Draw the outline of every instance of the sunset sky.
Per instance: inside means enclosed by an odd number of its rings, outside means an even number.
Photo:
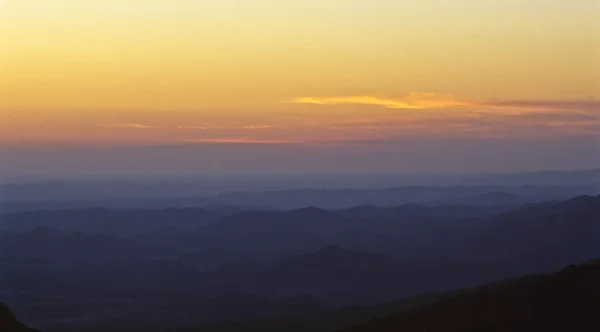
[[[504,141],[546,142],[550,156],[557,140],[575,139],[593,143],[600,135],[600,2],[596,0],[291,0],[102,0],[5,0],[0,2],[0,151],[13,160],[13,169],[45,161],[50,169],[82,170],[91,166],[77,159],[76,149],[137,149],[139,161],[171,158],[182,145],[199,147],[200,158],[190,161],[197,170],[218,169],[223,150],[216,155],[207,153],[233,144],[239,151],[262,150],[283,159],[286,149],[318,171],[321,155],[340,154],[321,169],[335,169],[339,163],[376,156],[381,144],[401,144],[404,148],[385,147],[385,153],[406,153],[406,158],[420,158],[420,153],[409,154],[410,142],[454,140],[450,144],[460,151],[461,142]],[[506,169],[600,166],[600,158],[563,163],[562,156],[520,162],[516,155]],[[120,152],[108,158],[113,170],[131,171],[139,167]],[[419,170],[419,165],[398,160],[386,170]],[[255,164],[250,155],[240,159],[222,159],[222,163]],[[210,167],[202,163],[202,153],[214,159]],[[165,164],[156,171],[179,171]],[[60,161],[68,154],[72,162],[67,165]],[[355,170],[380,170],[366,165]],[[171,146],[170,157],[160,154]],[[42,152],[45,146],[56,153]],[[286,169],[285,162],[275,169]]]

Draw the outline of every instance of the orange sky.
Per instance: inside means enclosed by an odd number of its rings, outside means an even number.
[[[163,145],[196,142],[223,144],[229,142],[305,144],[412,137],[547,137],[600,134],[600,6],[596,0],[554,1],[429,0],[406,2],[387,0],[322,0],[288,1],[213,0],[199,1],[172,0],[90,1],[83,0],[27,1],[7,0],[0,7],[0,145],[13,146],[48,144],[71,145]]]

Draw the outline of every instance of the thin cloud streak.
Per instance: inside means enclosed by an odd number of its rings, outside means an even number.
[[[386,137],[387,138],[303,138],[297,139],[293,138],[287,139],[270,139],[248,138],[208,138],[188,139],[181,141],[181,143],[196,144],[246,144],[269,145],[280,145],[291,144],[295,145],[302,144],[369,144],[384,143],[392,141],[391,139]]]
[[[516,100],[494,101],[488,101],[484,104],[487,106],[503,108],[534,109],[547,110],[572,110],[587,111],[600,112],[600,100],[592,99],[587,100]]]
[[[305,142],[301,140],[289,139],[266,139],[244,138],[199,138],[197,139],[188,139],[181,141],[184,143],[197,143],[230,144],[295,144],[301,143]]]
[[[230,129],[230,130],[234,129],[257,130],[264,130],[276,128],[277,126],[272,125],[268,125],[255,125],[233,126],[220,126],[216,125],[206,126],[186,125],[182,125],[175,127],[178,129],[201,130],[225,130]]]
[[[185,126],[177,126],[177,129],[187,129],[204,130],[209,130],[209,128],[205,126],[191,126],[187,125]]]
[[[243,129],[256,130],[260,130],[271,129],[275,127],[271,125],[270,125],[248,125],[240,127]]]
[[[381,98],[367,95],[357,96],[324,97],[320,98],[312,97],[304,97],[293,99],[291,103],[325,105],[339,105],[350,104],[371,105],[394,109],[423,109],[436,108],[459,107],[464,107],[471,106],[470,102],[456,99],[450,95],[443,95],[432,93],[418,93],[414,92],[406,95],[400,98],[393,99],[389,98]]]
[[[101,125],[102,127],[111,128],[121,128],[140,129],[152,129],[156,128],[156,126],[144,124],[132,123],[119,123],[115,124],[109,124]]]
[[[600,112],[600,99],[576,100],[488,100],[484,101],[464,100],[456,98],[451,95],[443,95],[432,93],[421,93],[413,92],[399,98],[384,98],[366,95],[352,96],[324,97],[302,97],[291,100],[291,103],[303,104],[326,105],[330,106],[351,104],[358,105],[367,105],[376,106],[393,109],[434,109],[460,107],[461,108],[491,108],[510,109],[533,110],[562,110],[567,111],[572,110]]]

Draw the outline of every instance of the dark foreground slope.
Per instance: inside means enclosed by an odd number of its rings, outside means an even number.
[[[19,322],[15,317],[8,307],[1,303],[0,304],[0,331],[11,332],[38,332],[37,330],[31,329]]]
[[[571,266],[555,274],[544,276],[527,276],[508,283],[484,287],[476,291],[460,295],[368,323],[344,330],[342,332],[438,332],[459,332],[542,331],[546,332],[557,331],[600,331],[600,265],[592,264],[577,267]]]
[[[522,331],[550,332],[555,331],[600,331],[600,319],[596,318],[600,309],[600,259],[578,267],[572,266],[551,275],[532,275],[504,282],[457,290],[451,292],[426,294],[401,301],[386,303],[374,306],[340,308],[323,312],[313,315],[304,315],[210,323],[182,329],[175,329],[169,332],[372,332],[417,332],[428,331],[451,332],[475,331],[479,332]]]
[[[174,329],[167,332],[330,332],[368,322],[380,318],[387,317],[395,313],[430,303],[436,302],[446,296],[450,296],[456,292],[447,293],[429,293],[403,300],[379,304],[372,306],[356,306],[333,309],[310,315],[295,314],[291,316],[269,317],[258,317],[241,321],[228,321],[212,322],[185,328]],[[469,291],[461,290],[457,292]]]

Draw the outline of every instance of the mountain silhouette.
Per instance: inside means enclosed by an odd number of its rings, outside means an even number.
[[[346,219],[332,212],[315,208],[304,209],[281,212],[253,211],[233,215],[225,218],[220,221],[200,228],[186,238],[189,247],[196,249],[207,249],[211,247],[225,248],[237,252],[243,252],[264,258],[279,258],[314,250],[324,246],[331,242],[333,236],[347,226]]]
[[[445,205],[431,206],[412,204],[394,207],[361,206],[342,210],[307,208],[288,211],[249,211],[230,215],[220,220],[196,227],[194,222],[185,227],[164,227],[163,221],[151,227],[142,227],[136,236],[101,235],[80,231],[67,231],[47,225],[21,231],[17,228],[0,231],[0,292],[6,293],[14,310],[27,312],[27,322],[45,330],[52,324],[70,325],[63,320],[91,317],[111,323],[130,318],[142,322],[151,317],[158,323],[166,310],[171,318],[163,320],[165,329],[180,321],[190,325],[206,323],[212,316],[196,314],[193,308],[205,308],[207,301],[225,294],[237,294],[222,303],[239,299],[239,311],[245,320],[253,315],[253,310],[244,308],[244,303],[254,303],[257,308],[263,301],[306,295],[332,308],[353,305],[367,306],[430,292],[442,292],[480,285],[534,273],[544,273],[600,256],[600,196],[581,196],[561,202],[543,202],[510,207]],[[220,312],[218,317],[228,320],[227,312]],[[119,211],[111,211],[112,216],[123,216]],[[265,304],[264,308],[275,308],[279,305]],[[44,218],[35,215],[36,223]],[[270,309],[261,312],[278,312]]]
[[[390,267],[395,266],[399,263],[394,259],[390,257],[382,255],[348,250],[336,245],[329,245],[324,248],[313,253],[303,255],[291,258],[283,263],[287,268],[293,265],[300,265],[304,268],[309,266],[317,268],[326,268],[334,266],[339,268],[368,269]]]
[[[72,259],[83,260],[91,262],[97,259],[112,260],[119,260],[129,257],[133,257],[142,253],[142,249],[134,242],[129,240],[103,235],[90,235],[79,232],[70,234],[48,226],[41,226],[30,231],[19,233],[6,232],[2,233],[3,247],[4,254],[22,258],[33,257],[43,257],[47,259]]]
[[[0,302],[0,331],[11,332],[39,332],[39,331],[29,328],[17,320],[11,310],[4,304]]]
[[[572,266],[550,275],[531,275],[501,282],[447,292],[425,294],[403,300],[369,306],[339,308],[309,315],[301,315],[264,319],[251,319],[234,322],[223,321],[174,330],[178,332],[328,332],[334,331],[353,332],[437,331],[446,332],[473,331],[491,332],[510,331],[596,331],[600,323],[595,318],[597,306],[600,300],[600,287],[595,281],[600,275],[599,259],[576,267]]]
[[[244,260],[239,255],[223,249],[215,248],[211,248],[201,251],[194,251],[186,252],[178,256],[174,261],[175,262],[182,265],[191,267],[199,271],[207,271],[214,270],[222,266],[243,263]]]
[[[388,256],[347,250],[338,246],[330,245],[315,252],[292,257],[281,262],[267,265],[248,273],[248,269],[241,269],[239,273],[220,271],[225,274],[217,274],[218,278],[222,282],[228,279],[230,284],[239,287],[244,287],[256,293],[268,294],[273,297],[290,296],[297,294],[309,294],[332,304],[349,303],[375,303],[398,297],[399,288],[392,287],[395,282],[408,279],[402,273],[410,267]],[[239,278],[245,272],[246,284]]]
[[[600,322],[597,317],[597,311],[600,306],[600,265],[583,265],[569,267],[551,275],[534,275],[523,277],[511,282],[483,287],[475,291],[450,297],[437,303],[427,305],[348,329],[344,329],[343,332],[417,332],[428,331],[459,332],[543,331],[547,332],[572,331],[590,332],[600,330]]]
[[[525,196],[507,192],[495,191],[497,192],[492,192],[459,198],[439,201],[438,204],[445,205],[457,205],[480,206],[516,205],[532,203],[536,201],[535,199]]]
[[[175,227],[185,229],[193,229],[216,221],[232,213],[226,210],[213,210],[186,208],[147,209],[119,209],[97,208],[88,208],[84,209],[58,210],[42,210],[21,212],[3,215],[0,227],[10,230],[21,231],[27,231],[42,226],[51,226],[57,229],[69,232],[81,232],[97,234],[107,234],[123,236],[130,236],[144,232],[149,232],[168,227]]]
[[[520,258],[526,265],[535,264],[550,270],[558,268],[570,262],[578,262],[585,261],[597,256],[600,251],[600,243],[597,239],[600,234],[600,196],[582,196],[563,202],[550,204],[546,203],[498,215],[488,220],[482,230],[474,233],[466,251],[475,256],[490,259],[495,258],[505,260]]]

